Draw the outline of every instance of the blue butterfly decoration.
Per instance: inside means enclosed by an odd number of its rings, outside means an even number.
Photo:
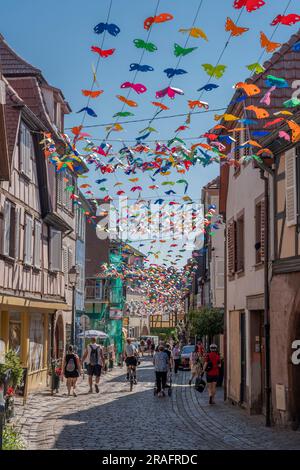
[[[300,41],[296,42],[292,47],[292,50],[295,52],[299,52],[300,50]]]
[[[219,135],[218,140],[221,142],[225,142],[226,144],[230,144],[235,140],[229,136],[225,135]]]
[[[184,70],[182,69],[178,69],[168,68],[164,70],[164,73],[166,73],[168,78],[171,78],[175,76],[176,75],[180,75],[188,73]]]
[[[168,190],[170,191],[165,191],[165,194],[169,195],[174,194],[176,194],[176,192],[172,190]]]
[[[158,199],[153,203],[156,204],[160,204],[161,205],[164,201],[164,199]]]
[[[144,64],[146,65],[141,65],[136,63],[132,63],[131,65],[130,63],[130,71],[135,71],[135,70],[139,72],[143,72],[154,71],[154,68],[151,66]]]
[[[106,31],[111,35],[113,36],[117,36],[120,32],[120,28],[117,25],[113,24],[103,23],[101,22],[94,27],[94,32],[97,34],[101,34]]]
[[[247,98],[247,96],[245,95],[243,95],[239,97],[235,100],[230,103],[230,105],[245,101]]]
[[[211,91],[219,87],[219,85],[215,84],[206,84],[206,85],[198,89],[197,91]]]
[[[97,115],[93,109],[88,107],[85,107],[83,108],[76,113],[84,112],[85,111],[88,115],[93,117],[97,117]]]
[[[100,184],[108,180],[106,179],[108,178],[102,178],[104,179],[99,179],[95,181],[97,183],[95,184]]]
[[[148,133],[142,136],[136,138],[137,143],[138,142],[142,141],[146,139],[150,136],[151,132]]]
[[[268,131],[253,131],[252,134],[253,137],[263,137],[270,134],[270,132]]]

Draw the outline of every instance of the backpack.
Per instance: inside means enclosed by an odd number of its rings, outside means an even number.
[[[75,357],[73,356],[71,357],[70,357],[66,366],[66,371],[69,372],[74,372],[76,369]]]
[[[98,365],[98,352],[99,346],[98,346],[95,348],[94,348],[90,345],[91,350],[90,353],[90,365],[93,366]]]

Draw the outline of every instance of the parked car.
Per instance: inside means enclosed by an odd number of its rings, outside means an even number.
[[[184,345],[181,351],[180,356],[179,368],[185,370],[190,370],[190,354],[194,351],[195,347],[194,345],[186,345],[185,347]]]

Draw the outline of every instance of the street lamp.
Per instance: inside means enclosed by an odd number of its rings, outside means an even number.
[[[69,282],[72,288],[72,316],[71,337],[71,341],[74,346],[75,342],[75,323],[76,309],[75,298],[76,286],[79,273],[78,267],[76,265],[71,267],[68,274],[69,274]]]

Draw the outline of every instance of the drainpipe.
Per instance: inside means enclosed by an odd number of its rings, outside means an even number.
[[[228,374],[227,367],[228,363],[227,356],[227,238],[226,221],[224,216],[223,221],[225,225],[224,230],[224,347],[224,384],[224,401],[228,400],[227,399],[227,380]]]
[[[270,355],[270,329],[269,306],[269,186],[268,177],[264,176],[264,170],[260,168],[260,176],[263,181],[264,179],[264,212],[265,231],[264,248],[264,321],[265,343],[265,390],[266,412],[266,416],[265,425],[270,428],[271,424],[271,378]]]

